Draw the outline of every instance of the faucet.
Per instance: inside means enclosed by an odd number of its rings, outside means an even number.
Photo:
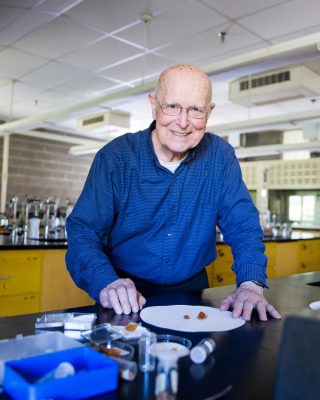
[[[15,195],[10,199],[9,204],[9,208],[12,208],[13,210],[12,229],[12,237],[16,237],[18,232],[17,214],[17,210],[18,204],[19,199],[17,195]]]
[[[49,233],[50,217],[51,211],[54,219],[55,220],[59,203],[59,199],[55,199],[52,197],[48,197],[46,201],[44,202],[45,218],[45,222],[44,237],[47,238],[48,238]]]
[[[66,212],[64,228],[64,236],[66,240],[67,238],[66,221],[69,215],[71,214],[74,204],[73,201],[72,203],[68,197],[66,200]]]

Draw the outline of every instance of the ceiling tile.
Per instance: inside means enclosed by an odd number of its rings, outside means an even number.
[[[254,0],[256,1],[248,0],[236,0],[238,1],[230,0],[203,0],[207,5],[224,14],[233,19],[241,17],[248,15],[251,15],[258,11],[266,9],[273,6],[287,1],[288,0]]]
[[[223,44],[218,36],[219,28],[212,29],[200,34],[195,35],[187,40],[181,41],[158,51],[158,53],[176,60],[176,62],[195,62],[199,63],[202,59],[208,62],[211,57],[211,64],[226,55],[230,56],[234,52],[240,53],[248,46],[259,43],[260,39],[243,28],[236,24],[234,24],[230,29]],[[200,65],[204,65],[202,62]]]
[[[243,18],[237,21],[252,31],[266,39],[272,39],[289,33],[298,32],[303,29],[314,26],[314,31],[319,31],[319,26],[320,4],[319,0],[293,0]]]
[[[5,45],[10,45],[30,32],[54,19],[56,15],[50,14],[46,14],[38,12],[34,9],[32,9],[27,11],[23,9],[23,14],[16,20],[12,23],[8,25],[1,31],[0,38],[0,44]]]
[[[62,92],[69,93],[73,95],[78,95],[83,96],[87,98],[95,96],[97,92],[109,89],[115,85],[114,83],[107,79],[102,77],[90,75],[84,78],[74,80],[67,83],[60,87],[56,87]]]
[[[105,32],[112,32],[129,25],[134,24],[140,21],[140,14],[146,11],[154,13],[171,4],[173,0],[164,0],[160,1],[156,0],[148,0],[122,1],[89,0],[81,2],[75,7],[67,12],[68,15],[80,21],[86,25]],[[174,3],[181,3],[185,0],[175,0]]]
[[[17,19],[22,15],[26,13],[26,10],[21,8],[3,6],[0,2],[0,31],[8,25]]]
[[[71,80],[73,80],[84,76],[88,73],[78,68],[73,67],[57,62],[53,61],[35,70],[28,74],[24,75],[21,79],[25,83],[34,85],[34,86],[48,89],[57,86],[59,86]]]
[[[227,22],[227,19],[208,7],[196,1],[186,1],[183,6],[175,3],[175,6],[158,14],[148,25],[148,39],[145,44],[145,27],[143,21],[135,26],[117,34],[118,36],[134,42],[140,45],[151,49],[169,43],[175,42],[185,38],[191,37],[195,34],[222,24]],[[190,48],[191,53],[194,49]]]
[[[47,63],[48,61],[47,59],[26,53],[22,51],[12,48],[6,48],[0,52],[0,75],[2,78],[13,79],[17,79],[22,75],[26,73],[31,71],[36,68]]]
[[[27,8],[25,9],[32,7],[37,3],[40,1],[38,0],[0,0],[0,5],[5,5],[9,6],[23,8]]]
[[[112,38],[109,37],[80,50],[76,51],[69,55],[60,58],[60,60],[65,63],[87,69],[94,70],[101,69],[109,65],[139,54],[141,51],[136,48]]]
[[[40,2],[36,9],[38,11],[56,13],[61,13],[67,10],[71,9],[71,8],[79,3],[79,0],[53,0],[55,1],[50,1]]]
[[[155,77],[158,76],[160,72],[171,64],[168,60],[153,54],[147,54],[145,55],[134,59],[122,64],[109,68],[99,71],[100,74],[108,78],[112,78],[126,82],[136,80],[143,80],[143,76],[145,78]]]
[[[50,110],[51,106],[47,104],[35,104],[35,102],[30,100],[31,101],[26,101],[15,104],[14,109],[14,119],[26,118],[28,117],[35,116],[39,114],[44,113]],[[0,116],[1,114],[1,106],[0,107]],[[0,103],[1,104],[1,100]]]
[[[84,26],[63,15],[43,26],[37,29],[15,43],[15,47],[36,54],[40,54],[51,59],[58,57],[75,50],[83,47],[90,42],[98,38],[101,35],[91,29]]]
[[[22,101],[26,99],[32,98],[43,91],[41,88],[36,88],[32,86],[24,84],[18,81],[17,81],[14,86],[13,91],[14,102],[17,102]],[[12,85],[11,83],[7,83],[6,85],[1,88],[0,94],[0,98],[7,101],[8,102],[11,97],[12,89]]]
[[[50,106],[52,108],[58,107],[62,107],[69,104],[73,102],[78,102],[81,98],[82,97],[71,95],[73,94],[67,93],[69,94],[64,93],[54,90],[47,90],[49,91],[44,91],[40,93],[40,94],[36,96],[37,103],[38,105],[42,105],[42,104]]]

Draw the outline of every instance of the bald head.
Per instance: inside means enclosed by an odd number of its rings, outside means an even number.
[[[193,65],[189,64],[177,64],[168,68],[161,73],[158,80],[155,91],[156,95],[160,97],[165,97],[167,93],[168,89],[177,79],[182,78],[184,83],[187,85],[189,84],[193,85],[195,90],[201,90],[205,96],[207,104],[211,103],[212,93],[212,85],[210,80],[208,76],[199,68]]]

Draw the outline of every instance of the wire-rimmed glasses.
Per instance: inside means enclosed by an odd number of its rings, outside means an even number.
[[[199,119],[205,119],[208,114],[209,114],[211,110],[205,107],[191,106],[187,107],[183,107],[179,104],[174,103],[170,104],[166,103],[161,103],[157,97],[156,95],[155,97],[162,111],[165,115],[172,116],[176,116],[180,114],[183,109],[187,109],[187,113],[190,118]]]

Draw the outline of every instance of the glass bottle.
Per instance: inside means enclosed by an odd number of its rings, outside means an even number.
[[[211,338],[204,338],[194,347],[192,349],[190,353],[190,357],[193,362],[198,363],[203,363],[206,359],[214,350],[216,346],[215,341]]]

